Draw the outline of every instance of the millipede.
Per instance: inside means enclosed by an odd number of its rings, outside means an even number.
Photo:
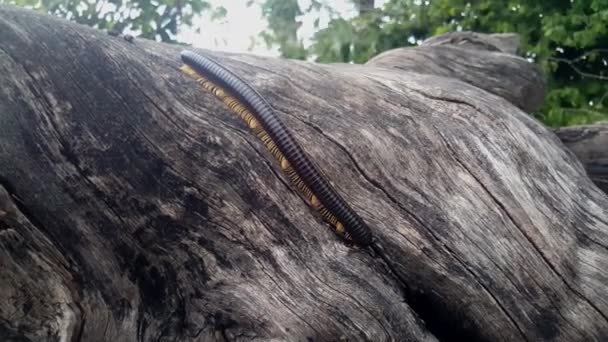
[[[181,68],[182,72],[196,80],[202,87],[224,103],[228,108],[247,124],[249,128],[262,142],[266,148],[277,160],[281,170],[287,175],[297,189],[307,200],[309,205],[318,211],[323,219],[334,227],[335,232],[346,240],[362,246],[369,246],[372,242],[372,232],[364,222],[335,190],[312,162],[266,100],[246,82],[214,60],[190,51],[183,51],[180,56],[184,64]]]

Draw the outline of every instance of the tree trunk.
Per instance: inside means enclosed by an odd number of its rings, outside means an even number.
[[[370,12],[374,10],[375,6],[375,1],[373,0],[356,0],[355,3],[356,6],[358,11],[358,15],[360,16]]]
[[[546,85],[541,73],[526,60],[514,55],[519,46],[519,40],[515,34],[497,34],[489,35],[470,32],[454,32],[442,36],[430,38],[419,47],[396,49],[382,53],[370,60],[367,65],[446,77],[457,79],[501,97],[509,101],[525,111],[530,112],[540,107],[546,94]]]
[[[578,158],[583,164],[591,180],[601,189],[608,194],[608,122],[593,125],[568,127],[559,129],[555,131],[557,135],[564,143]]]
[[[34,12],[0,5],[0,337],[10,341],[200,341],[229,340],[518,341],[606,341],[608,329],[608,197],[591,182],[580,163],[551,132],[518,108],[531,108],[536,102],[524,98],[545,92],[534,65],[507,53],[445,44],[393,51],[405,60],[419,60],[418,68],[408,69],[399,64],[323,65],[278,59],[203,51],[253,85],[266,99],[337,190],[371,228],[376,240],[376,251],[344,244],[300,198],[265,148],[222,103],[180,72],[179,47],[136,39],[132,42]]]

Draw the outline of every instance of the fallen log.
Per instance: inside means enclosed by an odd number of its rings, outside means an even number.
[[[445,77],[454,78],[499,96],[509,101],[525,111],[531,112],[539,108],[543,101],[546,94],[546,84],[540,70],[532,66],[529,61],[514,55],[519,47],[519,36],[512,34],[484,34],[472,32],[454,32],[428,39],[421,46],[389,50],[376,56],[365,64],[368,65]]]
[[[271,58],[197,50],[221,63],[255,87],[266,99],[337,190],[373,230],[377,252],[343,243],[299,196],[264,147],[222,103],[180,72],[179,47],[136,39],[130,41],[34,12],[0,5],[0,327],[4,340],[121,341],[303,340],[520,341],[524,340],[601,341],[608,338],[608,197],[590,181],[580,163],[548,129],[522,111],[521,89],[483,90],[487,78],[499,77],[509,85],[522,75],[537,73],[534,65],[509,56],[514,73],[474,73],[468,79],[379,65],[324,65]],[[425,60],[426,64],[460,63],[464,71],[468,60],[495,66],[506,60],[505,53],[488,54],[479,60],[479,50],[455,47],[430,46],[408,49],[408,54],[438,57]]]

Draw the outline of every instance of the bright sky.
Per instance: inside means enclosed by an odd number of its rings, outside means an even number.
[[[266,22],[261,16],[261,10],[257,3],[248,8],[245,0],[209,0],[213,6],[224,6],[227,11],[226,17],[220,20],[211,21],[210,13],[205,13],[199,21],[195,22],[194,29],[185,30],[178,35],[179,39],[196,47],[233,52],[248,52],[261,55],[278,56],[277,49],[269,50],[258,34],[266,28]],[[316,17],[310,15],[302,17],[303,24],[298,33],[305,42],[314,34],[313,22]],[[344,17],[351,17],[356,13],[348,0],[334,0],[331,5]],[[306,8],[310,4],[310,0],[299,0],[300,8]],[[321,18],[320,27],[327,25],[328,18]],[[201,34],[195,32],[196,28],[200,28]],[[254,38],[257,44],[253,45]],[[385,1],[377,1],[378,4]]]

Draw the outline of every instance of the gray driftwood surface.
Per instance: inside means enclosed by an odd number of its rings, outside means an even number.
[[[592,125],[567,127],[556,130],[556,133],[564,143],[578,158],[583,164],[591,180],[601,189],[608,194],[608,122]]]
[[[389,52],[365,65],[327,65],[205,51],[253,85],[266,98],[345,199],[371,227],[383,252],[378,254],[343,244],[298,196],[263,147],[225,107],[178,71],[180,47],[139,40],[133,42],[27,10],[0,6],[0,335],[3,341],[217,341],[229,340],[372,341],[607,341],[608,332],[608,197],[589,180],[582,165],[552,132],[523,112],[537,105],[545,87],[533,65],[509,53],[511,37],[496,36],[475,48],[445,42]],[[416,61],[416,68],[403,67],[398,61]],[[495,40],[508,39],[485,50]],[[485,35],[470,35],[483,42]]]

